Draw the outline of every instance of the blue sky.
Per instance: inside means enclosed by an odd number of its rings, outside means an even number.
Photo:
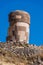
[[[6,38],[9,25],[8,18],[8,14],[13,11],[18,10],[23,10],[29,12],[30,16],[30,23],[31,21],[30,28],[30,41],[29,39],[30,44],[43,45],[43,0],[0,0],[0,41],[5,42],[6,42]]]

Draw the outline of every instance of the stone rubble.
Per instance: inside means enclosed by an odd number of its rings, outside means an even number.
[[[32,45],[25,43],[24,45],[24,42],[20,43],[21,42],[16,43],[11,41],[11,42],[2,43],[1,41],[0,45],[0,49],[1,48],[5,51],[11,52],[13,54],[21,58],[22,58],[26,59],[27,63],[26,65],[43,65],[43,46],[41,47],[40,45],[39,47],[34,45]],[[1,53],[1,52],[0,51],[0,53]]]

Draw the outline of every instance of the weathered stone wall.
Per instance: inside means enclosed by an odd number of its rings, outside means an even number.
[[[29,14],[23,11],[16,11],[9,14],[9,19],[10,25],[8,30],[8,34],[7,41],[11,41],[12,40],[14,42],[23,42],[21,41],[27,42],[28,40],[29,28],[30,22],[30,18]]]

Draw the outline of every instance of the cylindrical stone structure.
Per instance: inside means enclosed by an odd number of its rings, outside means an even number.
[[[25,12],[26,11],[17,10],[15,11],[10,13],[9,16],[9,23],[10,25],[8,31],[8,35],[6,39],[7,41],[20,42],[27,42],[28,41],[29,43],[28,37],[29,39],[29,31],[30,27],[29,29],[30,23],[30,17],[29,13]]]

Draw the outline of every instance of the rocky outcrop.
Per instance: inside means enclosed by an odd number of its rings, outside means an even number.
[[[0,46],[0,65],[43,65],[43,46],[38,46],[40,47],[33,45],[32,45],[25,43],[23,45],[23,41],[21,44],[20,42],[16,43],[15,43],[11,41],[11,42],[2,43],[1,41]]]

